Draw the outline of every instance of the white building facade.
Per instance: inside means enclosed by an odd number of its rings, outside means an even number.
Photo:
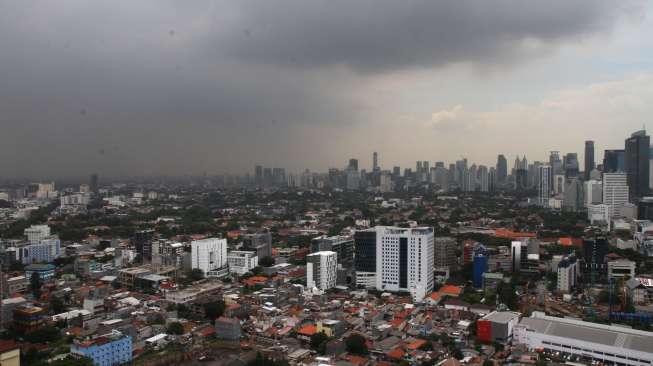
[[[208,238],[191,242],[191,269],[201,269],[206,277],[222,277],[228,274],[227,257],[227,239],[212,238]]]
[[[316,288],[321,291],[325,291],[335,287],[337,278],[337,253],[332,251],[319,251],[306,256],[307,266],[306,264],[307,286],[308,289]]]
[[[623,206],[629,202],[629,194],[627,182],[627,175],[624,173],[603,173],[603,203],[610,207],[610,217],[613,218],[622,216]]]
[[[402,291],[410,292],[414,301],[421,301],[432,291],[434,284],[434,234],[432,227],[407,228],[376,226],[376,286],[377,290],[398,292]]]
[[[239,275],[242,275],[250,271],[258,265],[258,257],[254,251],[230,251],[227,256],[227,261],[229,265],[229,270],[231,273],[235,273]]]

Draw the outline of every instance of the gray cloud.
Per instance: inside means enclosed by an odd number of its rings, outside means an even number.
[[[108,175],[241,171],[259,161],[268,164],[299,166],[328,164],[322,156],[334,156],[327,141],[336,140],[351,123],[373,123],[364,80],[398,70],[436,67],[457,62],[491,65],[510,63],[538,55],[559,43],[609,31],[622,16],[633,11],[606,1],[561,1],[539,2],[507,1],[300,1],[196,1],[146,0],[91,3],[79,0],[53,2],[0,0],[0,147],[2,176],[42,176],[83,175],[96,170]]]

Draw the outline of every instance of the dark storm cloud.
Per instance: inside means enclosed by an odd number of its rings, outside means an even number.
[[[355,72],[363,71],[364,77],[398,69],[438,66],[453,62],[500,64],[539,53],[530,46],[533,40],[548,45],[610,29],[624,12],[623,5],[599,1],[498,1],[294,1],[190,1],[150,0],[102,2],[74,1],[0,0],[0,153],[3,157],[0,167],[3,176],[84,175],[97,169],[104,175],[128,174],[185,173],[232,170],[261,161],[320,162],[321,152],[301,140],[308,126],[343,126],[365,120],[366,107],[351,94],[366,94]],[[333,65],[344,65],[346,70],[333,71]],[[315,156],[308,156],[303,152],[312,150]],[[322,136],[325,141],[338,136]]]
[[[514,0],[480,1],[451,0],[441,1],[419,0],[415,1],[371,0],[353,1],[341,0],[308,1],[298,0],[276,1],[246,1],[238,1],[237,19],[242,28],[231,28],[225,41],[228,50],[237,58],[256,63],[270,63],[291,67],[342,64],[361,71],[380,71],[399,68],[436,66],[454,62],[469,62],[481,64],[508,62],[540,52],[540,47],[560,41],[608,30],[621,15],[630,14],[637,8],[634,3],[593,0],[530,1]]]

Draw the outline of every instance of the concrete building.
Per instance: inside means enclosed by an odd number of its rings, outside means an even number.
[[[24,229],[24,234],[27,238],[28,242],[33,243],[37,243],[44,239],[50,237],[51,231],[48,225],[32,225],[28,228]]]
[[[603,173],[603,203],[610,207],[610,219],[621,217],[624,205],[629,202],[629,195],[627,179],[627,175],[624,173]]]
[[[271,233],[266,231],[266,232],[243,234],[243,243],[242,250],[249,251],[255,251],[257,256],[259,260],[265,257],[272,257],[272,237]]]
[[[603,191],[602,182],[595,180],[589,180],[584,182],[584,206],[588,207],[591,205],[601,204],[603,201]]]
[[[79,341],[75,341],[70,347],[70,353],[88,358],[93,361],[94,366],[110,366],[130,363],[132,360],[132,341],[131,337],[115,330],[110,333],[89,340]]]
[[[606,224],[609,226],[611,221],[610,212],[610,206],[603,204],[596,204],[592,205],[587,205],[587,211],[588,219],[592,225],[599,224]]]
[[[451,237],[436,237],[434,241],[434,264],[436,268],[451,268],[451,266],[455,265],[457,260],[456,253],[456,248],[457,244],[455,239]]]
[[[542,207],[548,207],[551,190],[550,184],[552,179],[552,167],[549,165],[542,165],[538,167],[538,173],[539,179],[537,187],[538,187],[538,204]]]
[[[577,286],[579,274],[579,267],[577,259],[573,256],[563,258],[558,264],[557,271],[557,290],[562,293],[570,293]]]
[[[513,335],[513,329],[519,322],[521,315],[520,313],[508,311],[493,311],[477,321],[477,338],[483,342],[507,342],[511,340]]]
[[[338,264],[348,268],[353,265],[354,257],[354,239],[350,236],[328,236],[324,235],[312,239],[311,244],[311,252],[313,253],[321,251],[332,251],[337,253]]]
[[[216,337],[221,340],[234,341],[239,341],[242,335],[240,322],[237,318],[233,318],[221,317],[215,320],[215,327]]]
[[[610,279],[633,278],[635,277],[636,262],[624,259],[616,260],[607,262],[608,278]]]
[[[0,366],[20,366],[20,348],[18,344],[13,340],[0,340]]]
[[[336,286],[337,274],[337,253],[330,251],[320,251],[306,256],[307,265],[306,266],[307,286],[309,289],[316,288],[321,291],[326,291]]]
[[[50,280],[54,279],[56,266],[49,264],[31,264],[25,267],[25,276],[27,279],[31,279],[33,274],[37,273],[41,281],[45,282],[49,282]]]
[[[653,333],[617,326],[586,322],[574,319],[548,316],[540,312],[533,312],[531,317],[523,318],[514,328],[513,344],[522,344],[533,350],[544,350],[550,352],[559,352],[565,355],[572,355],[580,357],[588,362],[602,362],[608,364],[615,364],[639,366],[649,365],[653,364]]]
[[[420,301],[432,290],[434,283],[434,246],[433,227],[406,228],[379,226],[367,230],[359,231],[355,234],[356,250],[356,284],[365,287],[373,287],[381,291],[410,292],[414,301]]]
[[[420,301],[433,290],[434,282],[434,240],[433,227],[407,228],[378,226],[373,229],[377,232],[376,261],[377,272],[376,279],[376,289],[384,291],[401,291],[410,292],[414,301]]]
[[[255,251],[230,251],[227,256],[227,260],[229,267],[229,271],[238,275],[242,275],[250,271],[258,265],[258,258]]]
[[[52,262],[61,255],[61,242],[56,236],[50,236],[45,238],[36,241],[32,241],[28,244],[22,247],[17,247],[18,258],[23,264],[42,263]]]
[[[191,269],[201,269],[206,277],[223,277],[228,274],[227,259],[227,239],[209,238],[191,242]]]
[[[628,183],[630,197],[634,199],[645,196],[649,191],[649,173],[650,139],[645,130],[634,132],[629,138],[625,140],[625,151],[624,160]]]

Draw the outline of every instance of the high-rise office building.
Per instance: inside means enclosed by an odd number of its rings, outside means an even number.
[[[380,168],[378,162],[378,154],[377,152],[373,152],[373,169],[371,170],[376,171],[380,170]]]
[[[457,244],[455,239],[451,237],[436,237],[434,241],[434,263],[436,268],[446,268],[450,269],[454,265],[456,264],[456,248]]]
[[[332,251],[320,251],[306,256],[306,266],[307,286],[309,289],[316,288],[321,291],[325,291],[335,287],[337,278],[337,253]]]
[[[258,256],[259,260],[265,257],[272,257],[272,236],[270,232],[266,231],[267,232],[253,233],[248,233],[243,235],[243,250],[248,251],[255,251],[257,256]]]
[[[500,154],[497,158],[496,171],[497,178],[497,182],[501,184],[505,183],[507,176],[508,169],[507,166],[507,161],[504,155]]]
[[[568,293],[572,291],[576,286],[578,279],[579,275],[578,266],[578,262],[575,257],[576,256],[571,255],[562,259],[558,264],[557,271],[557,288],[559,292],[564,293]]]
[[[227,239],[212,238],[208,238],[191,242],[191,269],[201,269],[206,277],[221,277],[228,274],[227,257]]]
[[[603,172],[610,173],[625,172],[625,150],[604,150],[603,168]]]
[[[590,205],[594,205],[599,204],[603,202],[603,187],[601,181],[593,180],[588,180],[584,182],[584,193],[585,197],[584,202],[585,207],[589,207]]]
[[[538,171],[539,171],[538,194],[538,204],[542,207],[549,207],[549,202],[551,190],[550,185],[551,179],[552,169],[550,165],[540,165]]]
[[[99,185],[99,180],[98,175],[97,173],[93,173],[90,177],[89,188],[92,193],[96,194],[98,193]]]
[[[513,273],[517,273],[519,272],[521,268],[522,256],[522,247],[523,245],[521,241],[512,241],[511,246],[511,255],[512,269]]]
[[[261,184],[263,181],[263,167],[260,165],[256,165],[255,168],[255,183],[257,184]]]
[[[477,180],[479,188],[481,192],[489,192],[490,183],[489,182],[489,174],[488,169],[485,165],[480,165],[478,168],[478,180]]]
[[[574,177],[566,180],[563,196],[563,208],[568,211],[577,212],[584,207],[584,198],[583,187],[582,183],[578,177]]]
[[[377,234],[376,230],[370,229],[371,230],[358,231],[354,233],[355,249],[355,261],[354,265],[356,273],[356,285],[366,287],[376,287],[376,277],[377,273],[376,258]]]
[[[589,180],[591,171],[595,168],[595,159],[594,154],[595,150],[594,145],[594,141],[589,140],[585,141],[585,145],[584,166],[584,172],[585,180]]]
[[[602,185],[603,191],[603,203],[609,206],[610,210],[610,217],[613,218],[622,216],[623,206],[629,202],[629,191],[627,181],[627,175],[624,173],[604,173]]]
[[[375,287],[382,291],[409,292],[414,301],[420,301],[433,289],[434,281],[434,235],[432,227],[407,228],[379,226],[363,232],[375,233],[365,238],[367,242],[361,244],[369,249],[372,236],[375,240]],[[358,250],[359,236],[356,241]],[[357,267],[357,283],[358,281],[358,265]]]
[[[132,243],[136,249],[136,253],[140,256],[140,262],[147,262],[151,261],[152,257],[152,242],[155,234],[154,230],[146,230],[136,231],[131,239]]]
[[[566,178],[573,178],[578,177],[579,173],[579,165],[577,153],[567,153],[564,158],[564,166],[565,174]]]
[[[605,257],[608,253],[608,240],[604,237],[597,237],[595,238],[588,238],[583,241],[583,251],[585,267],[585,275],[591,282],[595,282],[599,278],[600,274],[604,272],[607,267],[605,261]]]
[[[311,239],[311,252],[314,253],[322,251],[332,251],[337,253],[338,264],[348,268],[353,265],[354,255],[354,239],[349,236],[322,236]]]
[[[359,160],[351,158],[353,159],[349,159],[348,169],[358,171],[358,161]]]
[[[649,166],[650,144],[650,139],[645,130],[634,132],[625,142],[625,168],[628,178],[628,182],[630,197],[634,199],[640,198],[646,195],[649,191]]]

